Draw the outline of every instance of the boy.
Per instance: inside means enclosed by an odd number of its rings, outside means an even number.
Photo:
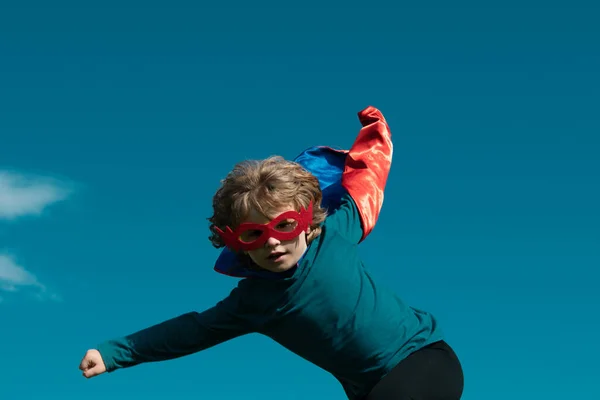
[[[79,366],[86,378],[143,363],[171,359],[193,353],[245,334],[258,333],[268,336],[296,354],[329,372],[340,382],[350,400],[417,399],[460,399],[463,388],[463,374],[459,360],[443,339],[435,319],[431,314],[408,306],[393,293],[376,285],[357,254],[357,246],[374,229],[383,201],[383,194],[392,158],[391,133],[383,115],[374,107],[368,107],[358,114],[363,127],[349,152],[318,147],[316,157],[300,157],[305,165],[275,157],[259,162],[241,162],[228,175],[213,199],[214,214],[210,219],[211,241],[216,248],[226,247],[215,268],[219,272],[243,278],[229,296],[210,309],[200,313],[192,312],[119,339],[107,341],[85,355]]]

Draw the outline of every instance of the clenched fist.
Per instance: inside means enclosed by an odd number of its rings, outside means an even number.
[[[106,372],[106,367],[99,351],[94,349],[92,349],[87,351],[80,364],[79,369],[83,372],[83,376],[87,378],[91,378]]]

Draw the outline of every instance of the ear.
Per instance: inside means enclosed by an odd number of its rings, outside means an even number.
[[[307,244],[310,239],[312,230],[310,226],[305,230],[305,239]]]

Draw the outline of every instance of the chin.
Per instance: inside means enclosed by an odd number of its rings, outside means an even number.
[[[272,272],[285,272],[293,268],[296,264],[289,265],[285,264],[281,264],[283,265],[277,265],[261,266],[261,268],[268,270]]]

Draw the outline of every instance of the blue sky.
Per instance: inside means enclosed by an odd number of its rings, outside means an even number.
[[[106,339],[126,334],[191,310],[204,310],[226,295],[237,282],[211,270],[218,253],[207,240],[212,194],[231,167],[240,160],[279,154],[290,159],[311,145],[350,146],[359,128],[356,113],[369,104],[381,109],[394,134],[395,156],[379,225],[361,248],[366,262],[381,282],[394,288],[410,304],[434,312],[465,366],[465,400],[597,398],[599,316],[600,216],[600,101],[598,8],[572,1],[568,7],[557,2],[507,4],[482,6],[481,2],[415,5],[304,3],[300,6],[245,2],[203,6],[198,2],[47,2],[29,1],[0,7],[0,392],[2,399],[212,399],[344,399],[336,380],[262,336],[251,335],[179,360],[141,366],[85,381],[76,367],[87,349]]]

